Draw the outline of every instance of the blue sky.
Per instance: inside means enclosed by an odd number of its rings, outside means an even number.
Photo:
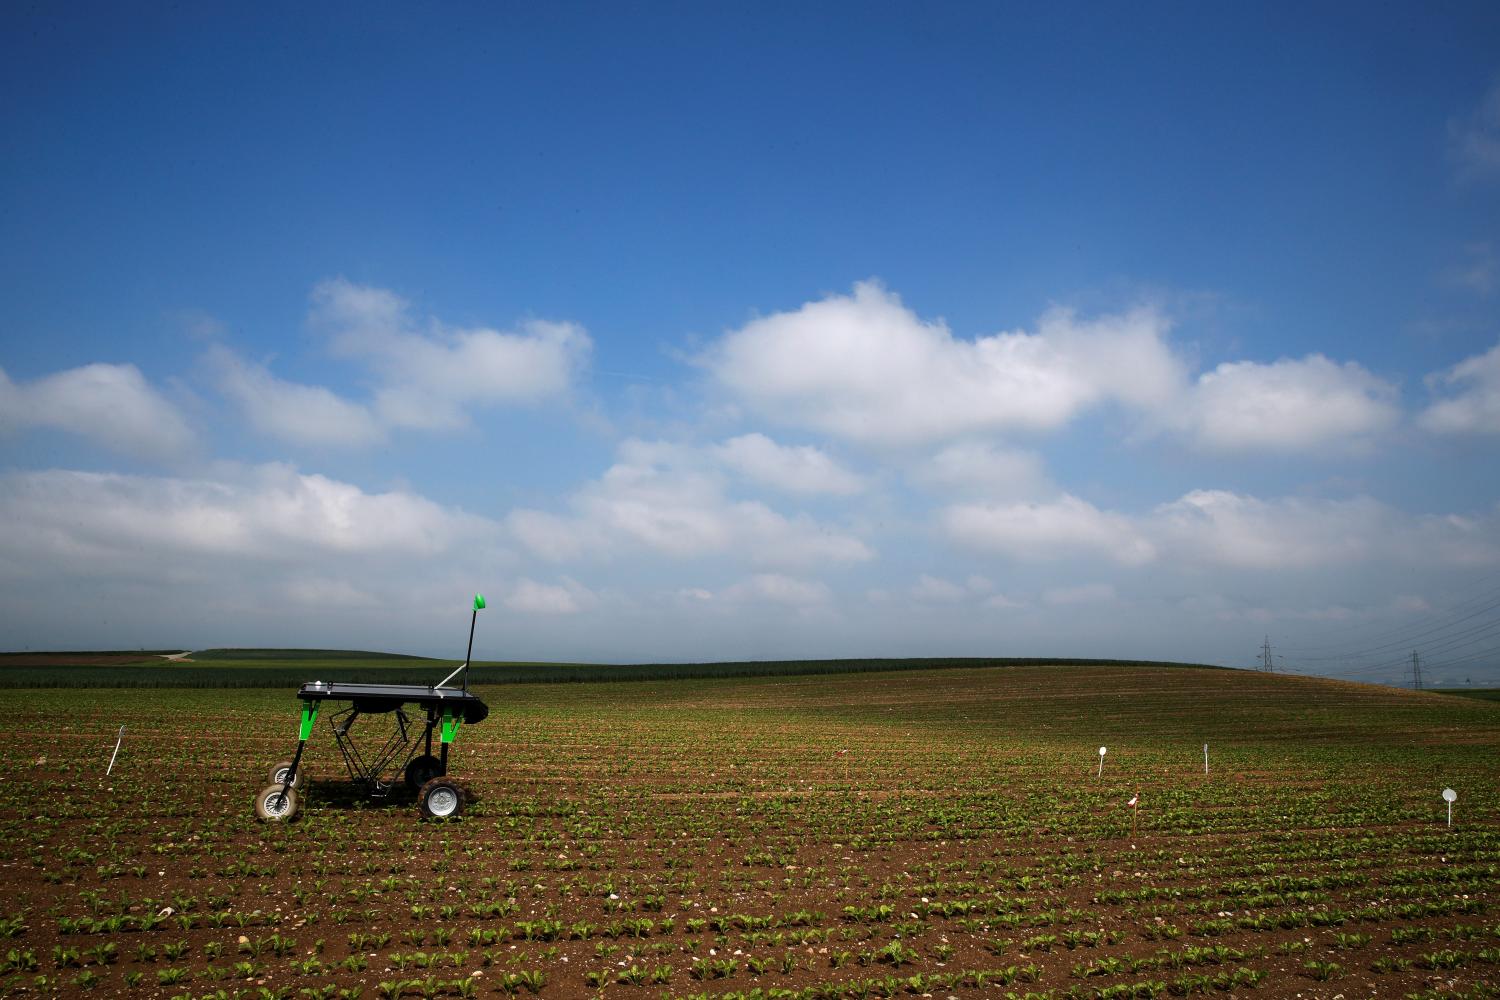
[[[472,589],[493,595],[487,656],[609,660],[948,654],[1142,656],[1246,664],[1267,633],[1293,668],[1397,679],[1394,658],[1313,659],[1412,636],[1449,675],[1496,679],[1500,638],[1443,631],[1500,585],[1500,349],[1500,12],[1493,5],[1313,6],[714,5],[510,7],[6,8],[0,18],[0,647],[336,644],[448,654]]]

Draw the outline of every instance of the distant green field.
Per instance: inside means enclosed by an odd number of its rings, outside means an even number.
[[[146,663],[89,663],[92,654],[80,654],[76,663],[64,657],[43,664],[9,665],[0,656],[0,688],[92,687],[115,688],[294,688],[309,680],[411,684],[435,683],[457,665],[457,661],[353,650],[257,649],[219,649],[192,653],[189,661],[168,661],[157,656]],[[1068,665],[1201,667],[1205,665],[1126,660],[1083,660],[1048,658],[913,658],[761,661],[702,663],[584,664],[480,661],[471,666],[470,684],[571,683],[603,681],[639,681],[862,673],[875,671]]]
[[[1455,688],[1453,689],[1432,689],[1439,693],[1447,694],[1492,701],[1500,701],[1500,689],[1493,688],[1483,689]]]
[[[180,654],[182,650],[104,650],[82,651],[28,651],[0,652],[0,668],[31,666],[67,666],[145,664],[160,662],[165,656]]]
[[[439,662],[430,658],[415,655],[357,650],[340,650],[281,648],[219,648],[192,652],[189,657],[195,661],[215,662],[220,661],[363,661],[382,660]]]

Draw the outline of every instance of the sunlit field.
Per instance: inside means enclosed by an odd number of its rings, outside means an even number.
[[[1043,666],[705,680],[483,686],[490,718],[460,731],[450,769],[478,798],[459,821],[422,821],[411,802],[372,806],[349,794],[327,719],[320,719],[304,760],[312,781],[296,821],[262,825],[250,806],[271,765],[295,750],[299,706],[293,690],[7,690],[0,803],[6,895],[0,903],[0,990],[7,994],[253,998],[445,996],[863,998],[868,997],[1497,996],[1500,982],[1500,706],[1490,701],[1249,672],[1179,668]],[[112,776],[104,777],[120,725],[126,730]],[[1442,789],[1458,792],[1449,828]]]

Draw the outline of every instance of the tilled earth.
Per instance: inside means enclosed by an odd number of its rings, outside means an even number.
[[[1133,668],[1040,668],[728,681],[485,688],[491,718],[460,731],[450,769],[476,797],[459,821],[421,822],[410,799],[370,804],[352,793],[324,719],[306,752],[312,783],[294,822],[258,824],[249,806],[272,764],[295,749],[297,703],[289,691],[10,691],[1,798],[0,992],[17,995],[288,998],[422,996],[801,997],[1497,996],[1500,980],[1499,706],[1434,695],[1236,672]],[[379,745],[388,717],[360,721],[365,746]],[[120,724],[127,730],[113,775],[103,776]],[[1460,792],[1451,829],[1439,791]]]

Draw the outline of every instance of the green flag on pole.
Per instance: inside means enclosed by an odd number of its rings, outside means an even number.
[[[486,602],[484,596],[481,594],[476,593],[474,598],[473,607],[474,611],[480,610],[486,608]]]

